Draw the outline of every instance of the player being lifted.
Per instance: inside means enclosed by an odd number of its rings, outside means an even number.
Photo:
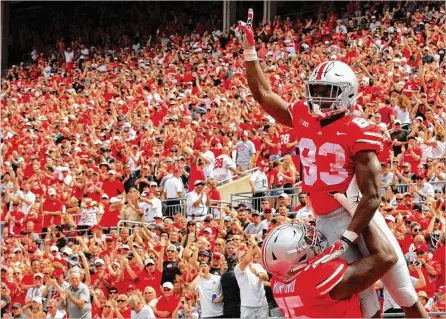
[[[370,254],[361,234],[373,218],[376,224],[392,245],[397,253],[398,261],[392,268],[382,281],[394,300],[403,308],[407,317],[429,317],[418,300],[417,295],[411,283],[409,274],[403,254],[395,238],[387,226],[381,214],[377,211],[380,201],[380,164],[376,156],[382,146],[382,137],[380,129],[374,124],[362,118],[345,113],[355,105],[358,95],[358,84],[356,76],[349,66],[339,61],[329,61],[321,63],[313,71],[306,86],[306,101],[299,101],[290,105],[272,91],[271,87],[263,73],[257,57],[252,26],[253,12],[250,8],[247,22],[240,22],[236,33],[242,43],[246,65],[248,85],[254,98],[262,108],[282,124],[294,128],[298,144],[303,171],[303,191],[309,193],[317,219],[316,224],[317,228],[332,246],[331,259],[340,255],[350,263]],[[362,315],[368,318],[379,314],[379,305],[373,286],[360,293]],[[335,195],[344,194],[351,185],[357,185],[362,194],[353,217],[340,203]]]
[[[327,249],[327,242],[323,235],[312,226],[307,226],[302,223],[283,224],[271,231],[265,239],[262,249],[263,265],[272,274],[271,287],[274,297],[283,315],[287,318],[303,317],[316,318],[357,318],[361,317],[359,293],[373,284],[389,271],[394,266],[398,259],[395,251],[389,241],[385,239],[378,228],[371,222],[364,232],[364,238],[370,251],[370,255],[349,265],[341,258],[332,257],[332,253],[336,253],[336,246],[332,246]]]

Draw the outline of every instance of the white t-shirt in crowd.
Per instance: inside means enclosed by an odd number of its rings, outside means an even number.
[[[227,155],[225,154],[220,154],[215,160],[213,174],[214,177],[217,182],[227,179],[232,177],[232,171],[228,168],[235,168],[236,166],[235,162]]]
[[[169,199],[178,198],[178,194],[179,192],[183,192],[183,185],[182,181],[174,176],[167,180],[164,186],[164,192],[166,192],[166,198]]]
[[[208,207],[206,206],[207,196],[206,194],[203,194],[201,203],[196,207],[193,207],[193,203],[198,200],[199,196],[199,195],[194,189],[193,191],[187,194],[187,201],[186,199],[187,207],[187,218],[190,219],[191,215],[195,215],[194,221],[202,221],[206,215],[208,210]]]
[[[254,185],[255,192],[262,192],[266,191],[268,183],[267,180],[267,175],[259,170],[258,170],[252,174],[250,178]]]
[[[73,62],[74,57],[74,53],[72,50],[71,52],[65,51],[64,56],[65,54],[65,61],[66,63],[70,63]]]
[[[212,295],[215,294],[217,299],[218,298],[222,297],[222,289],[221,285],[220,276],[211,274],[209,280],[202,277],[198,278],[196,289],[199,293],[200,297],[201,311],[201,317],[217,317],[223,315],[223,303],[218,303],[214,304],[212,301]]]
[[[149,223],[154,221],[154,217],[162,217],[162,205],[161,201],[157,198],[156,197],[151,200],[151,204],[150,204],[146,202],[141,202],[139,205],[140,208],[143,209],[143,214],[145,222]]]
[[[421,188],[419,189],[421,193],[425,194],[429,196],[434,197],[434,189],[432,185],[426,182],[425,182]],[[420,202],[424,202],[426,199],[418,194],[417,192],[414,192],[413,201],[416,203]]]
[[[30,191],[26,193],[24,193],[24,199],[31,202],[29,205],[24,202],[21,203],[21,210],[24,214],[28,214],[31,207],[32,207],[35,202],[36,197],[34,193]]]
[[[145,305],[141,310],[141,311],[137,313],[133,310],[131,312],[131,319],[143,319],[156,318],[153,311],[151,307],[147,305]]]
[[[410,114],[409,110],[403,111],[399,106],[395,106],[394,109],[394,110],[396,114],[396,120],[398,120],[403,124],[410,124],[411,122],[410,118]]]
[[[308,216],[312,216],[312,211],[307,206],[300,208],[296,213],[295,219],[296,218],[301,219],[305,219],[310,217]]]
[[[427,158],[432,158],[432,146],[424,144],[423,142],[423,138],[416,138],[417,141],[419,145],[419,147],[422,153],[421,162],[422,164],[426,164],[427,160]]]
[[[202,154],[202,156],[210,161],[210,163],[204,165],[203,172],[206,178],[206,179],[214,177],[213,176],[213,172],[215,160],[215,156],[213,152],[209,150]]]
[[[250,270],[248,265],[243,272],[240,268],[240,265],[237,265],[234,269],[235,274],[239,287],[244,287],[240,290],[241,306],[252,307],[261,307],[267,305],[267,300],[265,296],[265,292],[264,288],[263,281]],[[252,263],[254,264],[250,265],[259,273],[267,273],[265,269],[259,264]]]

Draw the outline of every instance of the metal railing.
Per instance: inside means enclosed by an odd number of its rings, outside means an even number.
[[[409,191],[409,189],[410,185],[415,185],[413,182],[412,184],[397,184],[395,185],[397,189],[398,193],[402,194],[410,192]],[[434,187],[434,191],[435,190],[439,188],[444,188],[446,181],[440,181],[438,182],[427,182],[430,184]],[[381,192],[383,195],[385,191],[388,186],[382,186],[381,188]],[[392,184],[388,185],[391,186]]]
[[[397,190],[397,193],[403,194],[409,192],[410,186],[411,185],[416,185],[413,183],[411,184],[396,184],[395,186]],[[446,181],[440,181],[436,182],[427,182],[432,185],[434,189],[434,191],[438,189],[444,189],[446,182]],[[390,185],[381,187],[381,195],[384,195],[387,187],[392,185],[391,183]],[[417,203],[423,203],[426,201],[424,200],[420,201],[415,202]]]
[[[278,198],[280,194],[285,193],[289,196],[289,204],[294,207],[298,205],[298,195],[301,191],[301,186],[290,188],[278,188],[269,190],[261,193],[259,197],[253,197],[253,193],[249,192],[231,193],[230,201],[232,206],[237,206],[240,204],[244,204],[251,208],[256,210],[260,210],[260,204],[263,199],[267,199],[271,202],[271,207],[277,206]]]
[[[257,171],[259,167],[256,167],[249,169],[241,174],[237,175],[234,175],[231,177],[218,182],[217,181],[217,186],[221,186],[225,184],[233,181],[245,176],[253,173]],[[281,162],[283,162],[284,158],[284,156],[281,157],[277,159]]]
[[[174,199],[170,199],[162,200],[162,213],[163,217],[172,217],[174,213],[179,212],[183,216],[190,219],[192,207],[188,207],[187,202],[187,194],[185,198]],[[215,205],[206,206],[202,206],[202,212],[199,208],[195,208],[197,218],[198,216],[203,217],[208,214],[212,215],[214,219],[221,219],[221,211],[225,205],[229,205],[231,202],[223,201],[212,201]]]

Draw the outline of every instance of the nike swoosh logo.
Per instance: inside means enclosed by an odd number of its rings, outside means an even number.
[[[337,135],[346,135],[346,133],[338,132],[337,131]]]

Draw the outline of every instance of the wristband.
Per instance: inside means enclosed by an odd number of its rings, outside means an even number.
[[[353,242],[358,238],[358,234],[357,234],[354,232],[347,230],[343,233],[342,237],[348,241],[346,242],[352,245],[353,245]]]
[[[255,47],[248,47],[250,48],[245,48],[243,54],[246,62],[251,61],[256,61],[258,60],[257,53]]]

